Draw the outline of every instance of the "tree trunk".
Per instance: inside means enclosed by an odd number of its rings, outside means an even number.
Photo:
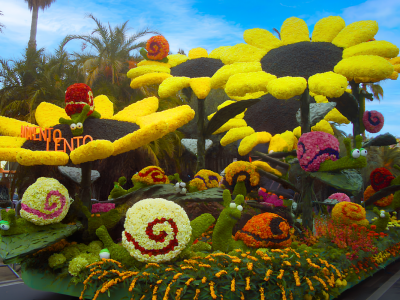
[[[33,6],[32,13],[32,17],[30,35],[30,39],[28,45],[29,48],[32,48],[36,50],[36,37],[37,29],[38,13],[38,9],[39,9],[38,5],[34,4]]]
[[[85,162],[87,163],[83,163],[79,166],[81,166],[82,175],[80,187],[81,189],[80,194],[80,198],[82,202],[82,204],[86,206],[89,210],[90,213],[91,211],[91,201],[92,197],[91,192],[91,170],[92,162]]]
[[[302,95],[300,100],[301,102],[300,106],[301,114],[301,134],[303,134],[311,131],[310,120],[310,98],[308,86]]]
[[[204,133],[205,129],[204,127],[205,111],[205,99],[197,99],[198,103],[198,107],[197,114],[198,112],[197,129],[197,164],[196,173],[200,170],[205,168],[205,137]]]
[[[356,100],[357,100],[358,106],[358,117],[356,117],[353,121],[353,146],[355,149],[356,143],[355,137],[361,134],[360,121],[362,117],[362,115],[360,119],[360,112],[361,114],[360,107],[360,100],[359,87],[359,83],[355,83],[354,81],[350,81],[350,85],[352,90],[352,93]]]
[[[303,227],[308,229],[312,231],[313,229],[312,205],[312,187],[313,181],[314,179],[308,174],[302,177],[302,203],[303,207],[302,212],[303,213],[302,220]]]

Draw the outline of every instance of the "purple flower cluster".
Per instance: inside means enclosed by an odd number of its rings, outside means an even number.
[[[264,205],[277,207],[278,206],[284,206],[283,201],[283,200],[279,198],[276,194],[269,193],[264,189],[260,188],[258,191],[258,195],[262,197],[263,197],[263,202],[259,202]]]
[[[111,210],[111,209],[115,209],[115,203],[96,203],[92,205],[92,214],[104,212],[107,212]]]

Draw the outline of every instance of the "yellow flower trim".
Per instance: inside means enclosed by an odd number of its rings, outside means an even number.
[[[229,97],[234,96],[244,96],[249,93],[259,92],[260,91],[267,92],[267,86],[270,81],[276,80],[277,76],[262,71],[257,72],[235,74],[231,76],[228,80],[226,84],[225,91]]]
[[[33,151],[26,149],[22,149],[17,153],[16,160],[19,164],[26,166],[41,165],[66,165],[69,160],[69,155],[63,152],[49,151]]]
[[[209,122],[216,113],[213,113],[208,116],[207,117],[208,121],[209,119]]]
[[[393,67],[388,61],[383,58],[378,56],[366,55],[362,55],[358,56],[355,56],[341,60],[334,68],[335,73],[345,76],[348,80],[352,80],[357,77],[368,78],[373,78],[379,80],[385,79],[391,76],[393,72]]]
[[[324,120],[319,121],[316,125],[311,127],[311,131],[320,131],[328,133],[332,135],[334,135],[334,132],[331,126],[328,121]]]
[[[26,138],[16,137],[4,136],[0,136],[0,149],[3,148],[21,148],[24,143],[26,140]]]
[[[371,41],[369,42],[365,42],[348,48],[343,51],[343,58],[346,58],[359,55],[375,55],[380,56],[386,58],[391,58],[396,57],[399,53],[399,48],[395,45],[389,42],[385,41]]]
[[[172,65],[170,66],[173,67],[174,67],[188,60],[190,58],[185,55],[181,54],[172,54],[167,56],[168,60],[168,64]]]
[[[318,73],[309,77],[308,81],[309,89],[313,92],[317,94],[329,97],[334,97],[336,98],[341,96],[345,91],[347,87],[348,83],[347,78],[342,75],[330,71],[323,73]]]
[[[0,116],[0,135],[11,136],[17,137],[21,137],[21,127],[24,126],[34,127],[38,127],[39,126],[30,123],[2,116]]]
[[[272,152],[276,152],[289,151],[289,146],[285,139],[282,138],[280,134],[277,134],[272,137],[270,142],[268,151],[270,154],[271,150]]]
[[[394,71],[390,77],[388,77],[392,80],[397,80],[398,79],[398,75],[399,73],[395,71]]]
[[[163,63],[158,61],[144,60],[143,60],[138,63],[137,62],[137,67],[141,66],[152,65],[160,66],[165,67],[171,68],[171,65],[168,63]]]
[[[333,108],[324,118],[324,120],[329,121],[331,121],[340,124],[349,124],[350,122],[347,118],[340,113],[336,108]]]
[[[164,120],[160,120],[156,123],[142,128],[115,141],[114,142],[114,149],[113,156],[123,153],[136,149],[153,141],[162,137],[168,133],[168,124]]]
[[[267,94],[269,92],[260,91],[259,92],[251,93],[249,93],[242,97],[238,96],[231,96],[231,99],[239,101],[251,99],[256,99],[261,97]]]
[[[343,48],[347,48],[367,41],[373,39],[378,31],[378,24],[376,21],[372,21],[359,21],[352,23],[348,25],[342,30],[339,33],[333,40],[332,43],[337,46]]]
[[[190,59],[194,59],[204,57],[208,57],[208,54],[206,49],[199,47],[198,48],[194,48],[189,51],[188,56]]]
[[[250,182],[251,186],[256,186],[259,182],[259,174],[256,170],[256,166],[249,162],[241,161],[237,161],[228,165],[225,170],[225,179],[231,186],[234,175],[242,171],[246,171],[250,176]],[[238,176],[237,181],[243,181],[245,178],[245,176]]]
[[[397,65],[393,65],[394,71],[395,72],[399,73],[400,71],[400,64],[395,64]]]
[[[263,143],[268,143],[272,137],[270,133],[264,131],[262,132],[256,132],[250,135],[245,137],[241,142],[238,151],[239,155],[244,156],[248,154],[256,145]]]
[[[142,117],[138,117],[136,123],[142,128],[155,124],[162,120],[168,123],[168,132],[172,132],[184,125],[193,119],[195,114],[194,110],[190,106],[186,105],[182,105],[174,108],[155,113]]]
[[[16,158],[19,151],[21,151],[21,148],[17,147],[19,148],[0,148],[0,160],[4,161],[13,162],[17,162],[17,158]]]
[[[227,50],[233,46],[221,46],[211,51],[208,56],[209,58],[220,59],[222,54]]]
[[[223,52],[221,54],[220,58],[223,63],[227,65],[237,62],[260,62],[262,58],[267,52],[266,50],[258,48],[247,44],[241,43],[227,49]]]
[[[231,128],[242,127],[246,127],[247,125],[246,121],[242,119],[231,119],[228,121],[212,134],[217,134],[230,130]]]
[[[164,66],[156,65],[143,65],[145,66],[141,66],[134,68],[130,69],[127,74],[127,77],[131,79],[133,79],[145,74],[154,73],[163,73],[170,74],[170,68]]]
[[[317,104],[318,103],[329,103],[329,102],[326,96],[320,95],[315,95],[314,98]],[[311,91],[310,94],[311,96]]]
[[[114,147],[113,143],[107,140],[93,140],[88,143],[73,150],[70,154],[71,161],[75,164],[79,164],[90,161],[93,161],[106,158],[112,155],[114,151]]]
[[[281,31],[280,32],[282,41],[284,45],[292,44],[305,41],[310,41],[309,35],[309,31],[307,25],[304,20],[294,17],[290,17],[284,21],[281,27]]]
[[[284,45],[284,43],[273,35],[272,33],[267,30],[258,28],[253,28],[255,29],[249,29],[245,31],[243,37],[246,43],[253,46],[269,51],[276,48],[280,47]]]
[[[237,102],[237,101],[228,100],[224,102],[217,107],[217,110],[219,110],[227,106]],[[247,110],[246,108],[245,111],[240,114],[237,115],[233,118],[236,119],[243,119],[244,115]]]
[[[294,149],[297,149],[297,145],[298,141],[296,137],[293,132],[287,130],[287,131],[283,132],[285,133],[280,134],[280,137],[284,139],[288,145],[289,146],[288,151],[290,151]]]
[[[180,77],[176,76],[178,77],[172,77],[168,78],[161,83],[158,90],[158,93],[161,98],[165,98],[173,96],[179,91],[185,88],[190,86],[190,78],[188,77]]]
[[[135,78],[131,81],[130,86],[132,89],[136,89],[145,86],[153,84],[159,84],[163,82],[163,81],[168,78],[172,76],[171,75],[166,73],[148,73]]]
[[[40,127],[45,128],[49,128],[58,124],[60,124],[59,122],[59,118],[62,117],[66,119],[70,120],[70,117],[66,114],[65,109],[62,108],[53,104],[45,102],[41,102],[37,108],[35,114],[35,118]]]
[[[269,173],[272,173],[278,176],[282,176],[282,173],[276,169],[271,167],[268,163],[261,161],[253,161],[252,164],[256,166],[256,167],[261,169]]]
[[[307,82],[305,78],[301,77],[291,77],[282,77],[275,80],[269,82],[267,88],[268,92],[273,96],[278,99],[284,99],[286,100],[303,93],[307,86]]]
[[[226,65],[219,69],[211,78],[211,87],[214,89],[219,88],[223,88],[223,87],[227,82],[230,77],[235,74],[242,73],[246,73],[262,71],[261,63],[259,62],[243,62],[245,63],[240,62],[239,63],[235,63],[228,65]]]
[[[100,95],[96,97],[95,97],[93,101],[94,101],[95,110],[101,114],[101,119],[109,119],[113,117],[114,113],[114,105],[109,99],[106,95]]]
[[[221,146],[225,146],[231,143],[244,138],[245,137],[254,133],[255,133],[254,129],[252,127],[248,126],[247,127],[233,128],[228,131],[220,141]]]
[[[345,21],[339,16],[330,16],[325,18],[321,19],[315,24],[312,35],[312,42],[332,42],[333,40],[344,27],[345,29]]]
[[[201,99],[205,99],[208,95],[211,89],[211,81],[210,77],[201,77],[197,78],[191,78],[190,81],[190,86],[197,97],[197,98]]]
[[[299,139],[301,135],[301,126],[296,127],[293,131],[294,136],[295,135],[297,139]]]
[[[115,120],[135,123],[138,117],[147,115],[153,113],[157,111],[159,106],[159,102],[158,98],[153,96],[154,97],[148,97],[142,100],[136,102],[126,107],[121,111],[114,115],[111,119]]]

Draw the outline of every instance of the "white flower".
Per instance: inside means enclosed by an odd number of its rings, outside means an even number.
[[[180,182],[180,186],[183,188],[187,187],[186,186],[186,183],[184,182]]]
[[[182,194],[186,194],[187,193],[187,189],[186,188],[182,188],[181,192],[180,193]]]
[[[230,203],[230,208],[234,209],[235,207],[236,209],[236,204],[234,203]]]

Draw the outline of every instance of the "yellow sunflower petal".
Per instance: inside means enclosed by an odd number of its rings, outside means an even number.
[[[331,72],[319,73],[309,77],[308,81],[309,89],[313,92],[317,94],[329,97],[340,97],[345,91],[347,87],[348,83],[347,79],[343,76],[330,71]]]
[[[329,133],[329,134],[334,135],[333,129],[332,128],[328,121],[324,120],[319,121],[316,125],[311,127],[311,130],[314,131],[319,131]]]
[[[301,126],[296,127],[293,131],[294,136],[295,135],[297,139],[299,139],[301,135]]]
[[[255,29],[249,29],[245,31],[243,37],[246,43],[253,46],[269,51],[276,48],[280,47],[284,45],[282,41],[275,37],[272,33],[267,30],[258,28],[253,28]]]
[[[248,136],[244,137],[239,146],[239,147],[238,151],[239,155],[244,156],[248,154],[256,145],[264,143],[268,143],[271,139],[271,134],[267,132],[263,131],[264,132],[256,132]]]
[[[106,158],[112,155],[114,151],[114,147],[113,143],[107,140],[93,140],[84,145],[81,146],[73,150],[70,154],[71,161],[75,164],[80,164],[86,162],[93,161]]]
[[[394,71],[390,77],[388,77],[392,80],[397,80],[398,79],[398,75],[399,73],[395,71]]]
[[[217,110],[219,110],[229,105],[238,102],[236,101],[228,100],[224,102],[217,107]],[[245,109],[245,111],[237,115],[234,117],[232,118],[235,119],[243,119],[244,117],[245,112],[248,109]],[[209,116],[208,115],[209,120],[213,117],[215,113],[214,113]]]
[[[253,93],[261,91],[267,92],[267,86],[269,82],[276,79],[276,76],[262,71],[257,72],[235,74],[230,77],[227,82],[225,89],[225,91],[229,97],[236,96],[244,96],[248,93]]]
[[[231,96],[231,99],[238,101],[246,100],[251,99],[257,99],[267,94],[269,92],[260,91],[258,92],[252,93],[248,93],[244,96]]]
[[[190,59],[194,59],[204,57],[208,57],[208,54],[206,49],[199,47],[198,48],[194,48],[189,51],[188,56]]]
[[[297,95],[301,95],[307,87],[307,82],[305,78],[301,77],[282,77],[277,79],[276,79],[269,82],[267,88],[268,92],[273,96],[278,99],[283,99],[287,100]]]
[[[333,39],[332,43],[337,46],[343,48],[347,48],[367,41],[373,39],[378,31],[378,23],[375,21],[358,21],[348,25]]]
[[[222,54],[223,53],[228,49],[232,47],[233,46],[221,46],[217,48],[213,50],[212,50],[208,56],[209,58],[220,59],[220,58]]]
[[[208,121],[209,119],[209,122],[216,113],[212,113],[214,114],[210,114],[209,116],[207,116]]]
[[[285,139],[282,138],[280,134],[276,134],[271,138],[268,151],[269,153],[274,152],[278,152],[289,151],[289,146]]]
[[[160,66],[164,67],[171,68],[171,65],[168,63],[164,63],[156,61],[147,60],[144,60],[140,61],[137,65],[137,67],[141,66],[152,65]]]
[[[245,126],[247,127],[232,128],[228,131],[220,141],[221,146],[225,146],[231,143],[244,138],[245,137],[254,133],[256,133],[255,132],[253,128],[249,126]]]
[[[348,48],[343,51],[343,58],[346,58],[359,55],[375,55],[387,58],[391,58],[396,57],[399,53],[399,48],[395,45],[389,42],[385,41],[370,41],[353,46]]]
[[[190,81],[190,86],[197,97],[197,98],[201,99],[205,99],[208,95],[211,89],[211,81],[210,77],[201,77],[197,78],[191,78]]]
[[[168,78],[172,76],[171,75],[166,73],[148,73],[135,78],[131,81],[130,88],[135,89],[145,86],[153,84],[159,84],[163,82],[163,81]]]
[[[296,137],[293,132],[287,130],[287,131],[283,132],[285,133],[280,134],[280,137],[284,139],[287,143],[289,147],[288,146],[288,151],[290,151],[294,149],[297,149],[297,145],[298,141]]]
[[[185,55],[181,54],[172,54],[167,56],[168,60],[168,64],[172,65],[170,66],[173,67],[174,67],[188,60],[190,58]]]
[[[138,118],[136,123],[142,128],[147,127],[145,126],[150,126],[159,122],[159,120],[164,120],[168,125],[168,132],[172,132],[184,125],[193,119],[195,114],[194,110],[190,106],[186,105],[182,105],[177,107],[159,112],[154,113],[149,115]]]
[[[108,97],[104,95],[100,95],[94,98],[94,100],[95,110],[101,114],[101,119],[111,119],[114,114],[114,104],[110,101]]]
[[[21,127],[24,126],[34,127],[38,127],[39,126],[30,123],[2,116],[0,116],[0,135],[8,136],[21,137]]]
[[[224,64],[232,64],[236,62],[260,62],[262,58],[267,52],[266,50],[255,47],[251,45],[241,43],[231,47],[225,50],[227,51],[222,52],[220,58]]]
[[[310,41],[309,32],[307,25],[304,20],[294,17],[292,17],[285,20],[282,25],[281,30],[280,32],[282,41],[284,45],[292,44],[305,41]]]
[[[53,151],[32,151],[27,149],[23,149],[17,152],[16,161],[20,164],[25,166],[42,165],[66,165],[69,160],[69,155],[63,152]]]
[[[227,82],[230,76],[240,73],[246,73],[262,71],[261,64],[260,62],[249,62],[247,63],[235,63],[228,65],[226,65],[219,69],[211,78],[211,87],[214,89],[218,88],[222,88]]]
[[[27,139],[25,138],[18,137],[4,136],[0,136],[0,149],[3,148],[21,148],[21,147]],[[0,160],[5,160],[3,159],[2,159]]]
[[[147,144],[164,136],[168,133],[168,124],[163,120],[157,120],[157,122],[150,125],[151,126],[146,126],[140,129],[117,140],[113,143],[114,147],[113,156],[123,153],[136,149]]]
[[[70,117],[66,114],[65,109],[62,108],[53,104],[45,102],[41,102],[37,108],[35,114],[35,116],[36,120],[40,127],[45,128],[49,128],[58,124],[60,124],[59,121],[60,117],[62,117],[66,119],[70,119]]]
[[[331,121],[340,124],[349,124],[350,122],[347,118],[340,113],[336,108],[333,108],[329,113],[325,115],[324,120],[329,121]]]
[[[145,66],[141,66],[134,68],[130,69],[127,74],[127,77],[133,79],[145,74],[154,73],[163,73],[170,74],[170,68],[166,67],[167,66],[153,65],[143,65]]]
[[[348,80],[352,80],[357,77],[373,78],[379,80],[385,79],[391,76],[393,72],[393,66],[387,60],[383,58],[378,56],[368,55],[361,55],[359,56],[355,56],[341,60],[334,68],[335,73],[345,76]]]
[[[395,65],[400,64],[400,56],[398,57],[396,57],[389,60],[389,62],[393,65]]]
[[[158,93],[161,98],[165,98],[173,96],[182,89],[190,86],[190,78],[188,77],[170,77],[163,81],[160,85],[158,91]]]
[[[320,95],[315,95],[314,98],[316,103],[329,103],[328,98],[327,100],[326,96]],[[311,91],[310,94],[311,96]]]
[[[282,173],[278,170],[274,168],[271,167],[267,162],[261,161],[253,161],[252,164],[258,168],[259,168],[269,173],[270,173],[274,174],[278,176],[282,176]]]
[[[400,72],[400,64],[395,64],[397,65],[393,65],[393,66],[395,72]]]
[[[0,148],[0,160],[3,161],[13,162],[17,162],[17,158],[16,157],[18,152],[22,150],[19,146],[18,148]]]
[[[144,116],[156,112],[158,108],[159,102],[158,98],[153,96],[154,97],[149,97],[132,104],[126,107],[121,111],[114,115],[111,119],[115,120],[128,122],[135,123],[137,118],[141,116]]]
[[[312,35],[312,42],[332,42],[332,41],[345,26],[345,22],[341,17],[337,16],[331,16],[321,19],[315,24],[314,29]]]
[[[217,130],[213,133],[214,135],[217,134],[227,131],[232,128],[241,127],[246,127],[247,125],[246,121],[242,119],[231,119],[229,120]]]

